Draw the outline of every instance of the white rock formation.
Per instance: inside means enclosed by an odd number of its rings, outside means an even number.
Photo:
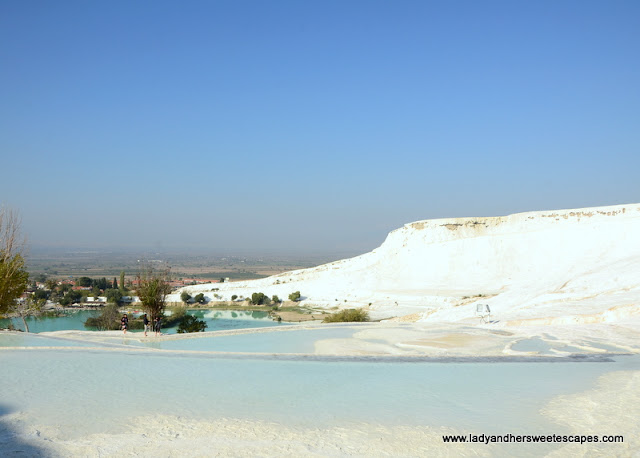
[[[291,292],[300,291],[305,303],[327,308],[338,306],[342,308],[366,307],[375,318],[418,314],[414,318],[424,320],[455,321],[474,317],[476,303],[490,304],[495,319],[512,321],[531,320],[532,324],[610,321],[640,318],[640,203],[606,207],[522,213],[503,217],[461,218],[428,220],[411,223],[390,233],[382,245],[370,253],[308,269],[293,271],[259,280],[185,287],[191,293],[204,292],[209,299],[214,299],[212,289],[226,301],[233,295],[246,296],[256,291],[286,299]],[[179,301],[180,290],[168,300]]]

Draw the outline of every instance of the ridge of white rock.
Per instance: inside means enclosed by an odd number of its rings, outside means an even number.
[[[605,321],[640,319],[640,204],[521,213],[500,217],[457,218],[426,220],[411,223],[391,232],[381,246],[363,255],[311,268],[288,272],[259,280],[183,287],[190,293],[204,292],[208,299],[215,300],[213,287],[222,300],[230,300],[233,294],[246,297],[256,291],[286,299],[290,293],[300,290],[304,303],[326,308],[338,307],[342,308],[365,307],[376,318],[416,314],[419,320],[454,321],[474,318],[476,303],[489,304],[496,319],[540,324]],[[180,290],[168,300],[179,301]]]

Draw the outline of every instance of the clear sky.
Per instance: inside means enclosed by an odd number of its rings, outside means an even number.
[[[22,213],[23,229],[34,246],[198,248],[227,253],[235,250],[292,253],[365,252],[379,245],[389,231],[413,221],[440,217],[497,216],[516,212],[640,202],[640,1],[351,1],[347,0],[247,1],[68,1],[2,0],[0,8],[0,201]]]

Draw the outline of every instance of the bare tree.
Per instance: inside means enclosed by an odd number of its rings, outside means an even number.
[[[150,263],[143,263],[140,272],[137,276],[137,288],[136,292],[142,304],[143,308],[150,316],[153,323],[156,317],[161,317],[165,308],[166,296],[172,291],[169,282],[170,269],[168,266],[158,269],[154,269]]]
[[[24,255],[26,248],[26,240],[21,234],[21,220],[16,212],[6,207],[0,207],[0,314],[17,313],[22,319],[28,333],[28,328],[25,317],[37,311],[43,305],[39,302],[19,300],[26,289],[28,284],[28,274],[25,269]]]
[[[16,303],[12,311],[16,314],[21,318],[26,332],[30,332],[26,317],[40,314],[46,302],[46,299],[35,299],[32,295],[25,300],[16,302]]]

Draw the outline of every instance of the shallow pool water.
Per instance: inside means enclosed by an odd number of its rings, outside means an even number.
[[[0,352],[0,366],[6,369],[0,373],[0,403],[5,410],[30,412],[39,421],[59,425],[67,436],[125,428],[129,418],[142,413],[182,415],[200,419],[236,418],[274,421],[289,425],[332,426],[356,422],[391,425],[449,425],[468,430],[489,429],[493,432],[549,432],[549,424],[537,413],[543,402],[556,395],[588,388],[598,375],[614,369],[617,363],[459,363],[327,362],[242,360],[106,351],[83,351],[79,349],[71,352],[55,353],[43,350]]]
[[[520,340],[511,345],[511,349],[515,351],[522,352],[533,352],[541,354],[545,354],[549,353],[552,348],[552,345],[538,337]]]
[[[51,337],[45,337],[30,333],[14,332],[0,332],[0,347],[64,347],[68,346],[72,347],[83,346],[92,346],[91,342],[81,341],[76,341],[67,339]]]
[[[189,310],[189,314],[193,315],[202,320],[207,324],[207,331],[227,330],[281,326],[283,323],[275,321],[265,312],[259,311],[241,311],[219,310]],[[169,329],[167,333],[175,333],[176,329]]]
[[[89,330],[84,327],[84,322],[91,317],[97,316],[100,313],[96,311],[80,310],[82,311],[63,311],[54,313],[48,312],[36,317],[27,317],[26,319],[30,333],[50,332],[64,330]],[[0,319],[0,328],[6,328],[11,324],[17,329],[24,330],[24,325],[21,318],[12,318],[10,319]]]
[[[517,363],[515,358],[492,359],[470,358],[465,363],[455,359],[448,361],[347,357],[338,358],[297,356],[290,353],[310,353],[317,340],[351,337],[361,326],[336,326],[325,328],[263,330],[236,335],[168,336],[149,348],[141,338],[108,333],[73,333],[74,340],[46,336],[0,333],[0,347],[3,341],[14,348],[0,348],[0,425],[8,432],[0,437],[0,451],[4,439],[13,447],[20,437],[42,433],[46,440],[91,442],[91,434],[125,434],[139,424],[141,418],[172,417],[207,422],[229,419],[260,421],[293,428],[347,428],[357,432],[359,425],[417,427],[448,427],[464,433],[517,434],[564,434],[567,430],[541,414],[540,410],[554,397],[591,389],[600,375],[617,370],[640,370],[640,356],[539,360]],[[247,351],[254,354],[249,357],[229,356],[221,351]],[[166,423],[154,434],[171,434],[171,423]],[[264,353],[284,353],[283,360]],[[552,449],[536,446],[535,454]],[[43,348],[55,345],[63,349]]]
[[[197,317],[207,323],[207,331],[242,329],[280,326],[282,324],[272,320],[266,312],[258,311],[201,310],[188,310],[188,313]],[[84,323],[88,318],[97,316],[102,312],[98,310],[64,311],[54,313],[48,313],[35,317],[26,318],[30,333],[52,332],[66,330],[94,330],[85,327]],[[10,319],[0,319],[0,329],[6,328],[12,325],[17,329],[24,330],[24,325],[20,317]],[[178,331],[176,326],[171,328],[163,328],[163,334],[174,334]],[[143,332],[131,330],[134,334]],[[137,317],[142,312],[134,313]]]
[[[225,352],[274,353],[314,353],[315,343],[320,339],[351,338],[357,329],[343,327],[321,329],[288,330],[282,329],[272,332],[264,332],[233,335],[198,334],[177,340],[155,340],[149,339],[140,341],[143,345],[153,348],[168,350],[187,350]]]

